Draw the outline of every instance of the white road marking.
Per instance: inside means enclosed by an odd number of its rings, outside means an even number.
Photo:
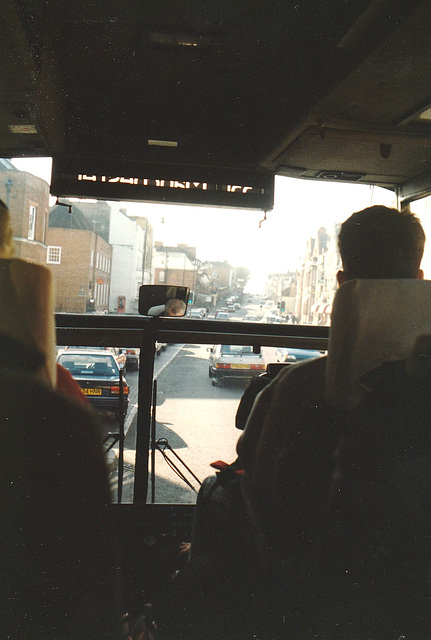
[[[173,345],[170,345],[167,350],[162,354],[167,357],[166,360],[159,368],[157,359],[155,363],[155,368],[154,379],[156,379],[172,361],[184,347],[186,344],[177,344]],[[124,427],[125,435],[127,435],[129,429],[136,415],[138,407],[136,402],[129,410],[125,423]]]

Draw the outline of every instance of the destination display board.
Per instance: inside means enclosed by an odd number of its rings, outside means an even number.
[[[162,165],[141,165],[82,159],[54,159],[52,167],[51,194],[58,197],[78,197],[108,200],[120,200],[158,202],[164,203],[231,207],[267,211],[273,209],[274,199],[274,174],[266,172],[247,172],[234,169],[217,169],[198,167],[174,167]]]

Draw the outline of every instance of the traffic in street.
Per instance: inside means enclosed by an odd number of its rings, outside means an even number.
[[[154,478],[154,502],[176,502],[191,503],[195,502],[200,481],[215,472],[210,463],[220,460],[230,463],[236,458],[236,443],[241,433],[235,426],[235,415],[241,398],[252,376],[264,373],[267,362],[283,361],[287,354],[270,347],[263,347],[261,357],[254,357],[249,348],[232,348],[229,355],[220,353],[218,345],[182,344],[170,344],[158,352],[155,362],[155,378],[157,382],[155,473]],[[137,417],[138,371],[126,372],[130,388],[128,413],[125,422],[126,433],[124,459],[123,502],[132,501]],[[233,320],[239,320],[252,315],[262,322],[266,310],[273,311],[263,300],[253,304],[247,304],[229,314]],[[116,495],[117,476],[114,472],[112,476],[113,499]],[[152,499],[152,478],[150,474],[148,501]],[[217,354],[222,356],[217,364]],[[216,369],[219,363],[222,369]]]
[[[156,343],[156,354],[154,370],[157,392],[155,415],[156,424],[154,470],[150,467],[148,500],[160,503],[194,503],[202,480],[215,472],[210,464],[217,461],[232,462],[236,459],[236,443],[241,433],[235,426],[235,417],[241,397],[252,378],[263,374],[269,362],[284,362],[293,364],[307,358],[321,356],[322,352],[307,350],[265,347],[257,354],[247,345],[169,344]],[[117,501],[118,477],[118,439],[121,408],[124,413],[124,428],[125,436],[122,502],[133,502],[133,492],[138,402],[139,364],[139,349],[116,347],[74,347],[64,346],[58,348],[57,360],[73,375],[92,406],[100,415],[113,501]],[[211,311],[194,306],[187,312],[190,317],[198,317],[204,321],[220,317],[234,321],[272,322],[275,316],[279,322],[292,322],[289,316],[280,316],[276,303],[270,300],[255,298],[242,305],[232,300]],[[121,377],[123,381],[123,394],[119,393]]]
[[[184,463],[200,481],[213,472],[210,463],[219,460],[230,462],[235,459],[235,446],[240,433],[235,427],[235,414],[246,385],[244,381],[235,381],[222,387],[214,387],[208,374],[208,345],[171,345],[157,358],[155,376],[157,381],[156,436],[159,445],[156,451],[155,490],[155,502],[194,502],[199,484],[186,468]],[[132,501],[134,454],[136,434],[136,414],[127,431],[125,443],[125,473],[123,485],[123,502]],[[174,463],[185,476],[192,488],[174,472],[169,462]],[[132,397],[137,379],[130,378]],[[113,482],[114,489],[116,480],[114,475]],[[162,449],[167,457],[166,462]]]

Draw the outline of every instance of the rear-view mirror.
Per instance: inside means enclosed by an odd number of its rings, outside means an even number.
[[[141,285],[139,292],[139,314],[144,315],[170,317],[181,317],[186,314],[190,288],[182,286],[158,285]]]

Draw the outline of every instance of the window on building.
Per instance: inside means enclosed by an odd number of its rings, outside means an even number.
[[[159,273],[158,278],[159,282],[164,282],[165,280],[165,271],[161,270]]]
[[[34,205],[30,205],[29,212],[29,218],[28,239],[30,240],[34,240],[35,236],[36,218],[37,209]]]
[[[61,264],[61,247],[59,246],[48,246],[47,251],[47,263],[50,264]]]

